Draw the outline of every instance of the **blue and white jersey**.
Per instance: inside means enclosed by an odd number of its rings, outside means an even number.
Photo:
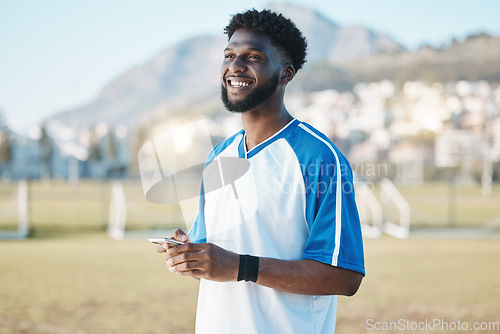
[[[326,136],[307,124],[294,119],[277,133],[247,152],[245,146],[245,134],[243,130],[219,144],[209,156],[207,164],[219,157],[237,157],[249,160],[250,168],[246,173],[231,184],[206,193],[200,198],[200,210],[189,235],[193,242],[211,242],[235,253],[289,260],[311,259],[365,274],[361,228],[355,201],[352,171],[348,161]],[[196,324],[196,333],[335,333],[336,296],[313,296],[287,293],[248,282],[221,283],[201,279]]]

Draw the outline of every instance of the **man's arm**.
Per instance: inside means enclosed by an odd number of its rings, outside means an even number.
[[[312,260],[300,260],[292,261],[269,258],[260,258],[257,284],[275,289],[299,294],[316,295],[344,295],[351,296],[355,294],[362,282],[363,274],[333,266]],[[169,248],[166,244],[158,246],[158,252],[167,252],[167,264],[173,273],[222,282],[237,280],[239,268],[239,254],[224,249],[216,245],[208,243],[189,243]],[[187,240],[176,230],[176,237],[180,240]]]
[[[259,274],[257,284],[284,291],[301,294],[314,295],[342,295],[351,296],[356,293],[364,276],[360,273],[333,266],[313,260],[306,260],[290,261],[267,258],[259,258]]]

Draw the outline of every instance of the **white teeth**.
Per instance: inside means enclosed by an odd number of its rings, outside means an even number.
[[[237,82],[231,81],[231,85],[237,87],[245,87],[249,85],[248,83],[242,82]]]

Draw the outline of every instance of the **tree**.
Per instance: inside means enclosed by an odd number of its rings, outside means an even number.
[[[6,173],[10,173],[12,158],[12,144],[11,140],[9,136],[9,131],[7,126],[3,120],[2,114],[0,112],[0,176],[2,176]]]
[[[88,160],[91,171],[90,173],[91,177],[100,179],[103,177],[101,169],[101,163],[103,159],[103,155],[101,149],[101,139],[96,130],[95,125],[89,131],[89,155]]]
[[[95,162],[99,162],[102,158],[102,156],[100,148],[100,139],[97,134],[94,127],[90,130],[89,141],[89,161]]]
[[[117,161],[118,153],[117,142],[113,131],[111,128],[109,132],[108,130],[107,138],[107,142],[106,157],[108,168],[108,177],[113,177],[117,175],[118,173],[118,166]]]
[[[42,167],[42,178],[52,178],[52,162],[53,148],[52,141],[50,137],[47,132],[46,126],[44,123],[41,127],[41,134],[39,142],[40,150],[40,160]]]

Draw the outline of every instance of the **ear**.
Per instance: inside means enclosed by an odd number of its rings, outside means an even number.
[[[294,77],[296,72],[292,64],[287,63],[284,68],[280,79],[280,83],[285,85],[289,83],[293,78]]]

